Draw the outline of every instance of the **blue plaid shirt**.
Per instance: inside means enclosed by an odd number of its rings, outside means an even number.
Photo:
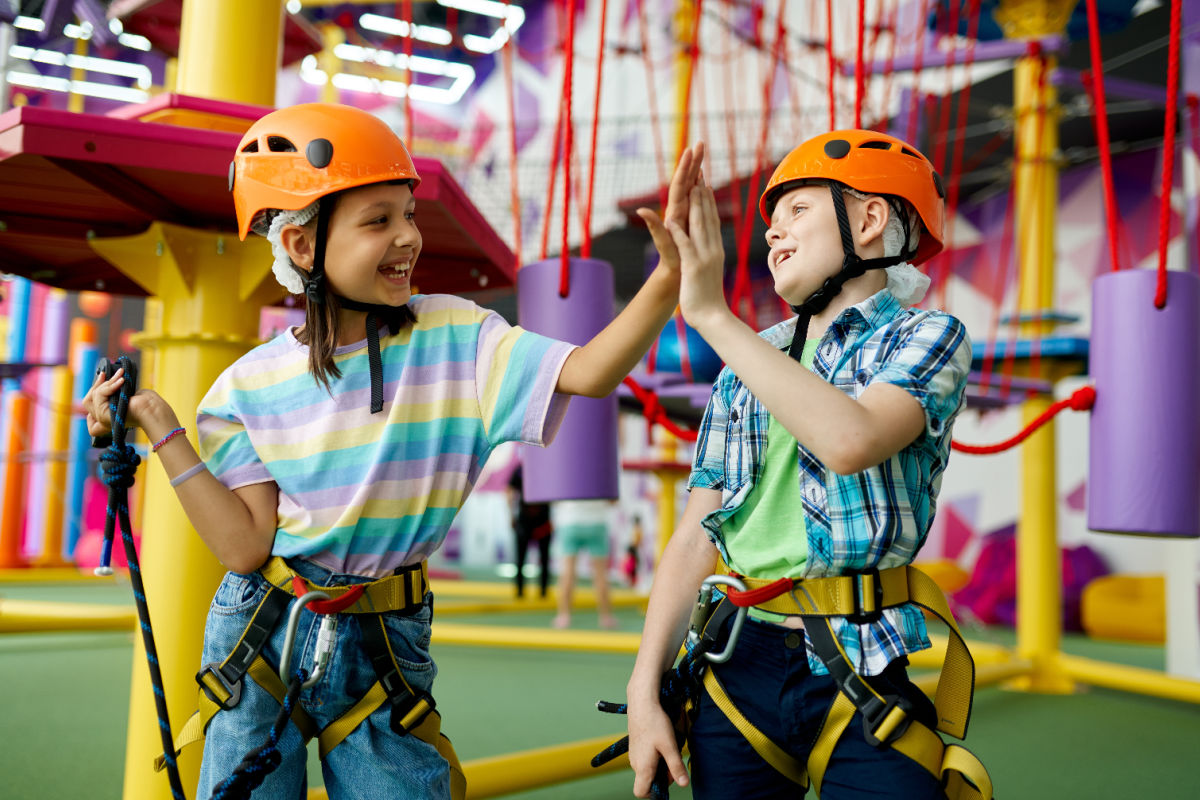
[[[963,323],[944,312],[902,308],[892,293],[884,290],[839,314],[818,344],[813,372],[855,399],[874,383],[889,383],[905,389],[920,402],[926,414],[926,429],[915,441],[879,465],[845,477],[827,469],[807,448],[798,444],[799,479],[798,496],[804,512],[808,544],[804,578],[831,576],[871,568],[887,568],[910,563],[925,540],[933,518],[937,496],[950,451],[952,422],[964,404],[964,392],[971,361],[971,346]],[[727,563],[721,525],[747,501],[762,471],[770,413],[727,366],[718,376],[699,433],[689,486],[722,490],[722,506],[701,523]],[[910,604],[885,611],[879,621],[861,626],[836,617],[834,629],[859,673],[877,675],[895,658],[930,646],[922,612]],[[787,349],[797,323],[793,317],[759,334],[776,348]],[[814,674],[827,673],[807,641],[809,662]],[[778,575],[752,575],[757,578],[773,578]]]

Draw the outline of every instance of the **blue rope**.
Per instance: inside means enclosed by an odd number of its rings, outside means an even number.
[[[101,567],[109,566],[115,527],[120,527],[148,663],[164,753],[164,763],[173,796],[176,800],[186,800],[179,774],[160,667],[137,552],[133,538],[128,506],[128,490],[133,484],[140,457],[126,441],[127,432],[125,422],[129,402],[136,390],[137,368],[128,357],[121,356],[116,365],[124,370],[125,380],[118,394],[110,399],[112,441],[100,458],[104,483],[109,487]],[[105,369],[112,365],[105,362]]]
[[[303,669],[298,669],[291,679],[282,706],[271,727],[265,744],[247,753],[232,774],[215,788],[210,800],[246,800],[282,762],[282,754],[278,747],[279,740],[290,719],[294,707],[308,673]]]

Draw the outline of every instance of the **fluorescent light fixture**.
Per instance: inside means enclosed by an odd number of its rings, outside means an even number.
[[[400,98],[408,92],[413,100],[449,105],[458,102],[475,78],[475,71],[470,65],[431,58],[414,56],[410,59],[403,54],[346,44],[340,44],[334,48],[334,55],[343,61],[374,64],[382,67],[400,70],[410,68],[412,72],[451,79],[452,83],[446,87],[427,86],[414,83],[409,87],[403,82],[339,72],[331,78],[319,67],[315,57],[306,57],[301,64],[301,78],[310,84],[324,85],[331,80],[334,86],[343,89]]]
[[[359,19],[359,25],[365,29],[374,31],[394,36],[405,37],[413,36],[417,40],[439,45],[450,45],[453,40],[451,33],[445,29],[431,26],[423,26],[417,25],[411,26],[415,33],[410,34],[410,24],[405,21],[374,14],[362,14]]]
[[[467,34],[462,37],[463,43],[467,49],[483,54],[493,53],[500,49],[523,24],[525,20],[525,11],[517,5],[509,5],[493,0],[436,0],[440,5],[471,13],[475,13],[503,20],[503,24],[489,37],[483,37],[471,34]]]
[[[89,40],[93,32],[93,27],[90,22],[85,21],[80,25],[70,24],[64,25],[63,33],[69,38]]]
[[[14,20],[13,25],[15,28],[39,32],[43,30],[45,26],[43,21],[39,18],[24,16],[17,16]]]
[[[65,92],[125,102],[144,102],[150,97],[147,92],[136,89],[84,81],[75,81],[36,74],[9,70],[6,75],[7,82],[11,85],[48,91]]]
[[[300,0],[287,0],[286,9],[289,14],[298,14],[302,10],[302,6]]]
[[[147,52],[151,50],[152,46],[149,39],[141,35],[126,33],[120,33],[118,37],[119,43],[129,48]]]
[[[113,18],[109,20],[109,29],[113,34],[118,35],[124,32],[123,24],[120,19]]]
[[[150,69],[144,65],[101,58],[60,53],[60,52],[14,45],[10,47],[9,54],[11,58],[58,66],[81,69],[88,72],[98,72],[131,78],[135,80],[139,89],[149,89],[153,83]]]

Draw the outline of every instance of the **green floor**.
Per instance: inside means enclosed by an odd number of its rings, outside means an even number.
[[[1035,696],[987,687],[978,691],[968,743],[990,769],[999,798],[1072,800],[1076,798],[1188,798],[1200,796],[1197,749],[1200,744],[1200,707],[1097,689],[1084,689],[1070,696]],[[6,800],[77,798],[112,800],[120,797],[131,664],[131,634],[11,634],[0,637],[0,794]],[[620,699],[633,657],[434,646],[440,672],[436,694],[449,731],[463,760],[619,732],[623,719],[594,712],[595,699]],[[127,586],[0,586],[0,597],[128,604]],[[629,774],[621,773],[520,794],[513,798],[590,800],[631,797]],[[1161,669],[1162,648],[1096,642],[1070,636],[1063,648],[1078,655]],[[455,618],[456,622],[548,625],[549,614],[508,614],[485,618]],[[1009,631],[972,631],[971,637],[1007,643]],[[623,629],[635,631],[641,627],[637,612],[621,612]],[[592,614],[579,615],[580,627],[595,627]],[[690,793],[673,789],[672,798],[686,800]]]

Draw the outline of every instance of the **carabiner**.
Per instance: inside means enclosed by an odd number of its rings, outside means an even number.
[[[312,590],[296,598],[296,603],[290,609],[280,666],[280,676],[285,686],[289,683],[293,648],[298,629],[301,610],[311,602],[330,599],[328,595],[320,591]],[[332,648],[338,621],[337,614],[329,614],[322,617],[317,643],[315,657],[316,664],[313,673],[302,685],[303,690],[309,688],[319,681],[327,665]]]
[[[726,645],[721,653],[715,654],[708,652],[703,653],[704,658],[713,663],[724,663],[730,659],[749,611],[748,607],[739,607],[734,617]],[[723,575],[715,574],[706,578],[702,584],[697,609],[702,601],[706,603],[711,597],[714,586],[719,584],[731,587],[741,592],[746,592],[746,586],[741,580],[730,575]],[[693,633],[689,631],[689,642]]]

